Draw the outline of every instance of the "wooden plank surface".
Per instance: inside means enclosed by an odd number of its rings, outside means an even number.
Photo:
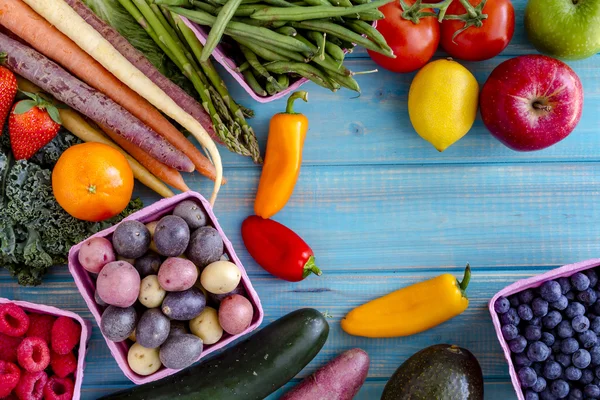
[[[253,263],[242,245],[239,228],[244,218],[250,214],[260,170],[248,160],[222,151],[228,183],[223,189],[215,210],[225,231],[233,243],[262,300],[265,310],[265,324],[299,307],[314,307],[330,314],[331,334],[322,352],[286,389],[346,348],[361,347],[368,351],[372,359],[368,380],[357,399],[377,399],[390,375],[407,357],[426,346],[442,342],[459,344],[472,350],[483,367],[486,383],[486,399],[501,400],[516,398],[485,306],[492,295],[508,284],[564,264],[599,256],[600,252],[600,151],[600,55],[587,60],[570,63],[585,84],[585,107],[581,123],[569,138],[548,150],[532,153],[518,153],[508,150],[488,134],[479,120],[467,136],[441,155],[412,130],[406,110],[408,88],[414,74],[398,75],[386,72],[358,77],[364,93],[359,97],[347,90],[332,94],[311,84],[304,86],[310,93],[310,102],[296,107],[310,118],[310,129],[305,148],[305,164],[295,193],[286,209],[274,218],[299,232],[312,246],[325,275],[294,284],[278,281]],[[471,304],[465,314],[427,332],[407,338],[367,340],[348,336],[339,329],[339,321],[352,307],[403,286],[447,272],[459,275],[467,261],[475,268],[470,290]],[[55,267],[41,288],[19,288],[5,271],[0,272],[0,296],[54,305],[80,313],[85,318],[93,320],[65,267]],[[87,357],[82,399],[91,399],[131,385],[117,367],[95,323]],[[496,65],[512,56],[535,52],[525,38],[522,21],[525,0],[514,1],[518,19],[515,39],[500,57],[481,63],[465,63],[481,84]],[[284,108],[283,100],[267,104],[257,104],[228,78],[234,97],[257,112],[253,125],[264,148],[269,118]],[[372,69],[374,65],[361,50],[354,52],[347,64],[355,71]],[[207,194],[211,185],[196,175],[185,177],[191,189]],[[148,205],[158,198],[139,186],[136,192]]]

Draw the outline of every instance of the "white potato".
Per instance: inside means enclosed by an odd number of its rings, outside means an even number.
[[[128,363],[131,369],[136,373],[143,376],[150,375],[159,370],[162,365],[159,356],[159,349],[149,349],[142,346],[137,343],[134,343],[129,350],[128,355]]]
[[[154,308],[159,307],[162,303],[166,295],[166,291],[160,286],[157,275],[148,275],[141,281],[140,288],[139,296],[138,298],[141,304],[148,308]]]
[[[201,314],[193,319],[189,321],[190,330],[194,335],[202,339],[203,343],[206,345],[217,343],[221,338],[223,334],[223,330],[219,322],[217,310],[211,307],[206,307]]]
[[[135,329],[134,329],[128,338],[130,340],[134,342],[136,342],[136,333]]]
[[[217,261],[208,265],[203,271],[201,275],[201,285],[208,291],[215,294],[225,294],[234,290],[238,285],[241,279],[241,273],[238,267],[234,264],[228,261]]]

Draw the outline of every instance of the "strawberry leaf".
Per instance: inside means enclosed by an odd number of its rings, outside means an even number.
[[[13,112],[18,115],[23,114],[29,111],[33,108],[37,106],[37,102],[34,100],[25,100],[18,102]]]
[[[51,105],[46,105],[46,110],[53,121],[60,125],[62,125],[62,120],[61,122],[60,114],[58,110],[55,106]]]
[[[19,90],[19,92],[23,94],[33,100],[37,100],[38,97],[37,94],[25,91]]]

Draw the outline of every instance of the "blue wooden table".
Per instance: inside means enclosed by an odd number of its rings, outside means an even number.
[[[485,306],[494,293],[510,283],[571,262],[597,257],[600,252],[600,113],[600,54],[587,60],[570,63],[585,85],[585,103],[582,121],[570,137],[550,149],[533,153],[515,153],[490,136],[478,118],[472,131],[442,154],[414,133],[407,115],[407,93],[413,74],[401,75],[385,72],[357,77],[364,93],[359,97],[345,90],[333,94],[310,83],[303,88],[310,91],[310,103],[295,106],[311,119],[302,172],[290,204],[274,218],[300,233],[313,248],[324,276],[313,276],[297,284],[277,280],[258,267],[245,251],[240,234],[240,224],[252,211],[260,169],[245,158],[222,151],[228,184],[222,189],[215,212],[243,262],[264,305],[266,324],[299,307],[314,307],[331,315],[331,333],[323,350],[287,388],[342,351],[354,347],[362,347],[371,357],[369,376],[357,399],[377,399],[394,370],[414,352],[436,343],[453,343],[470,349],[480,361],[485,377],[485,399],[502,400],[516,398],[509,380],[507,367]],[[371,340],[349,336],[340,329],[339,320],[353,307],[406,285],[447,272],[460,275],[467,261],[473,268],[469,310],[453,320],[421,334],[406,338]],[[40,288],[19,288],[5,271],[0,272],[0,296],[43,303],[73,310],[89,320],[93,320],[66,267],[55,267]],[[83,399],[90,399],[131,385],[112,358],[95,323],[85,370]],[[526,0],[516,0],[517,28],[513,41],[501,56],[489,61],[465,64],[482,84],[494,67],[507,58],[536,51],[526,41],[522,20]],[[255,110],[254,127],[264,149],[270,116],[285,109],[283,101],[262,105],[255,102],[229,79],[234,98]],[[355,72],[375,67],[364,51],[356,51],[347,65]],[[185,178],[192,189],[208,195],[211,184],[197,174]],[[159,199],[141,186],[137,191],[147,205]]]

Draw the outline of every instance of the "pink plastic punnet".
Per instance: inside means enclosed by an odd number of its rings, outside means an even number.
[[[135,220],[145,223],[157,220],[171,212],[177,204],[185,200],[194,200],[203,206],[209,218],[210,223],[220,234],[224,242],[225,252],[231,261],[239,267],[242,274],[242,281],[247,293],[247,297],[254,306],[254,315],[251,325],[241,334],[232,336],[224,333],[223,337],[218,343],[205,346],[199,359],[203,358],[213,352],[222,348],[237,339],[253,331],[260,326],[264,316],[263,309],[259,298],[251,283],[243,266],[236,254],[231,243],[227,238],[219,225],[210,205],[201,195],[195,192],[189,191],[169,198],[161,200],[129,216],[124,220]],[[94,301],[95,285],[91,275],[79,264],[78,255],[82,242],[72,247],[69,253],[69,269],[79,290],[93,315],[98,325],[100,325],[103,308]],[[105,338],[107,345],[123,373],[135,384],[141,384],[158,380],[177,372],[177,370],[162,368],[155,373],[148,376],[142,376],[135,373],[129,366],[127,360],[129,345],[127,340],[119,343],[113,342]],[[114,226],[92,236],[93,237],[104,237],[110,240],[116,227]]]
[[[86,346],[91,334],[91,324],[75,313],[50,306],[22,301],[15,301],[4,298],[0,298],[0,304],[12,303],[22,308],[26,311],[31,313],[48,314],[59,317],[63,316],[71,318],[78,322],[81,326],[81,331],[77,361],[77,369],[75,374],[74,391],[72,400],[80,400],[81,388],[83,380],[85,361],[85,357],[87,350]]]
[[[500,343],[509,366],[509,372],[518,400],[525,400],[524,394],[519,381],[516,370],[511,359],[511,352],[508,345],[501,332],[501,325],[498,314],[494,311],[494,305],[497,299],[502,296],[506,297],[523,291],[530,288],[536,288],[546,281],[552,280],[573,275],[574,273],[586,270],[600,266],[600,259],[591,259],[589,260],[564,266],[536,276],[518,281],[508,286],[497,293],[489,302],[489,310],[491,314],[497,337]]]

